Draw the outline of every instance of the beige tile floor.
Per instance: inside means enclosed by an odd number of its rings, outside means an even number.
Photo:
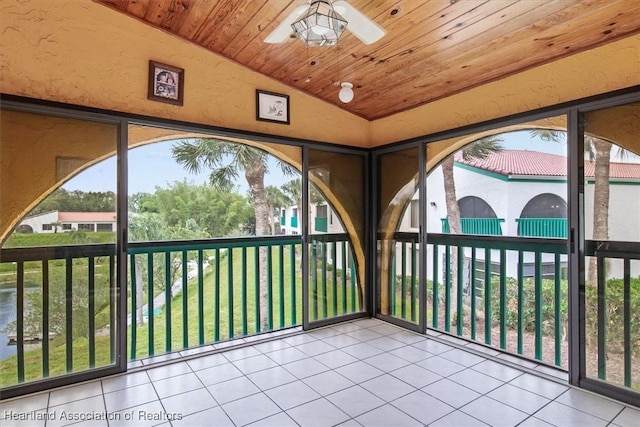
[[[1,427],[20,426],[231,426],[423,426],[607,426],[640,427],[640,409],[567,386],[565,373],[435,333],[418,335],[372,318],[343,323],[313,331],[282,334],[264,342],[240,340],[242,347],[209,346],[133,363],[130,373],[0,402],[0,423]],[[31,414],[31,419],[22,421],[11,419],[11,414]]]

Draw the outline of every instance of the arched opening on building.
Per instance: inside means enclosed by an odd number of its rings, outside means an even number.
[[[486,201],[479,197],[475,196],[467,196],[458,200],[458,204],[461,218],[498,218],[495,212],[492,208]]]
[[[545,193],[536,196],[529,201],[522,210],[519,218],[567,218],[567,204],[563,198],[555,194]]]
[[[548,193],[543,193],[534,197],[525,205],[516,221],[518,225],[518,236],[529,237],[543,237],[566,238],[567,234],[567,205],[564,199],[556,194]]]

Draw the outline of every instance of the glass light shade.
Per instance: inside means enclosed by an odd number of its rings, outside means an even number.
[[[310,47],[335,45],[342,34],[347,25],[347,21],[333,9],[330,0],[313,0],[307,12],[292,24],[294,34]]]
[[[345,82],[340,85],[342,86],[339,92],[339,97],[340,101],[344,103],[348,103],[352,101],[354,97],[353,85],[351,83]]]

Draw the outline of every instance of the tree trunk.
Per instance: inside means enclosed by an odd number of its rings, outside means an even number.
[[[269,222],[271,235],[275,235],[275,229],[273,208],[274,207],[270,205],[272,204],[268,204],[267,209],[268,207],[268,220]]]
[[[461,225],[459,207],[457,202],[457,198],[453,171],[454,165],[454,156],[452,153],[442,164],[442,168],[446,205],[450,234],[461,234]],[[451,312],[455,314],[457,297],[457,283],[458,263],[457,248],[451,248],[451,263],[450,268],[451,280],[450,284],[451,292],[451,298],[450,302]]]
[[[256,222],[256,236],[269,235],[268,204],[264,183],[265,165],[260,161],[254,164],[245,166],[245,176],[253,199]],[[262,332],[269,329],[268,318],[268,306],[267,271],[266,267],[267,259],[267,248],[261,247],[259,251],[260,275],[260,320]]]
[[[609,212],[610,172],[610,154],[612,145],[605,141],[594,138],[593,143],[595,150],[594,178],[595,182],[594,189],[593,232],[593,240],[609,240],[608,227]],[[589,263],[587,283],[595,286],[597,283],[597,261],[595,257],[591,257]]]

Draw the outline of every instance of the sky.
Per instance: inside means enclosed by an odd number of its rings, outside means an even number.
[[[154,193],[156,186],[165,188],[177,181],[185,181],[197,184],[208,183],[208,172],[197,174],[191,174],[173,160],[171,148],[175,141],[166,141],[136,148],[129,150],[129,194],[140,192]],[[95,191],[116,191],[116,159],[112,157],[94,165],[67,182],[62,187],[68,190]],[[505,149],[515,149],[548,152],[553,154],[566,155],[567,146],[563,143],[547,142],[531,136],[530,131],[518,131],[500,135],[503,140],[502,144]],[[279,187],[286,182],[290,181],[294,177],[283,177],[272,156],[270,156],[269,165],[269,172],[265,179],[265,185],[272,185]],[[241,174],[238,180],[238,193],[245,194],[248,190],[247,184]],[[631,156],[623,161],[640,162],[640,156]],[[612,153],[612,161],[621,161]]]
[[[174,161],[171,152],[171,148],[175,141],[165,141],[131,149],[128,154],[128,171],[129,175],[128,186],[129,195],[141,192],[153,193],[156,187],[166,188],[176,182],[186,181],[196,184],[208,183],[209,173],[205,172],[197,174],[188,173],[182,166]],[[115,158],[111,157],[85,170],[67,182],[62,187],[68,190],[95,191],[116,191],[116,165]],[[269,156],[269,171],[265,178],[265,185],[274,185],[278,187],[296,177],[283,177],[277,165],[273,156]],[[244,194],[248,191],[248,187],[242,174],[240,172],[238,182],[238,192]]]

